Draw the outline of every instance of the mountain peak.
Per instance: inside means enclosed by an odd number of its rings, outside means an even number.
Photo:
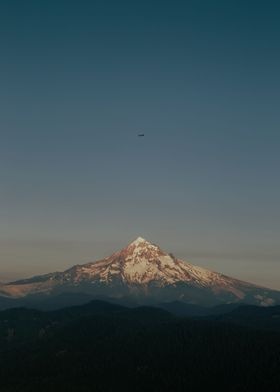
[[[280,300],[280,293],[231,278],[226,276],[183,261],[164,251],[158,246],[139,236],[126,247],[108,257],[97,261],[75,266],[63,272],[53,273],[0,286],[0,295],[18,297],[25,296],[31,294],[56,293],[78,291],[98,296],[102,295],[119,298],[129,296],[145,301],[149,300],[153,301],[158,300],[163,301],[178,300],[190,303],[196,303],[209,305],[222,303],[243,302],[265,305],[271,305]]]
[[[137,237],[134,241],[129,244],[132,245],[137,245],[143,243],[151,244],[150,242],[143,238],[144,237],[138,236],[140,237]]]
[[[120,252],[123,254],[131,254],[134,256],[146,255],[149,260],[153,254],[153,256],[165,253],[160,249],[160,247],[148,241],[142,237],[138,237],[125,248]]]

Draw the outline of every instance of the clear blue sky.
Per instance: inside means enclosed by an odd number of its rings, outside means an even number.
[[[280,187],[279,183],[280,147],[279,125],[280,79],[280,7],[276,1],[129,1],[3,0],[0,6],[0,115],[0,280],[52,271],[105,256],[125,245],[139,235],[159,244],[165,249],[194,263],[241,278],[280,289]],[[137,132],[146,133],[144,138],[137,138]]]

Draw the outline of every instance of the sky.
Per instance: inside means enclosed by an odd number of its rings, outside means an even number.
[[[102,258],[123,247],[139,236],[158,244],[164,249],[195,264],[269,287],[280,289],[280,194],[279,171],[280,159],[279,112],[280,92],[280,4],[275,1],[218,1],[214,0],[178,1],[138,1],[2,0],[0,7],[0,281],[65,269],[73,265]],[[138,138],[137,133],[145,133],[145,138]]]

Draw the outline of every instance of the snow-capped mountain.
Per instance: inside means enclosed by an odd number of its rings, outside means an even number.
[[[77,265],[63,272],[52,273],[6,284],[0,285],[0,295],[8,297],[19,298],[37,294],[43,294],[50,295],[65,292],[81,292],[97,296],[103,296],[119,298],[127,297],[132,298],[141,303],[178,300],[193,304],[206,305],[212,305],[226,303],[242,302],[266,306],[280,303],[280,292],[261,287],[226,276],[191,264],[176,258],[171,254],[166,253],[157,246],[139,237],[125,248],[104,259],[82,265]]]

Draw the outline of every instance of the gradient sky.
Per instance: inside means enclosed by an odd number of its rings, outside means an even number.
[[[280,289],[280,189],[279,178],[280,156],[280,75],[280,7],[276,1],[176,1],[140,1],[2,0],[0,7],[0,181],[0,281],[57,270],[106,256],[122,247],[139,235],[159,244],[165,249],[196,264],[247,280]],[[146,133],[144,138],[137,138],[137,132]]]

